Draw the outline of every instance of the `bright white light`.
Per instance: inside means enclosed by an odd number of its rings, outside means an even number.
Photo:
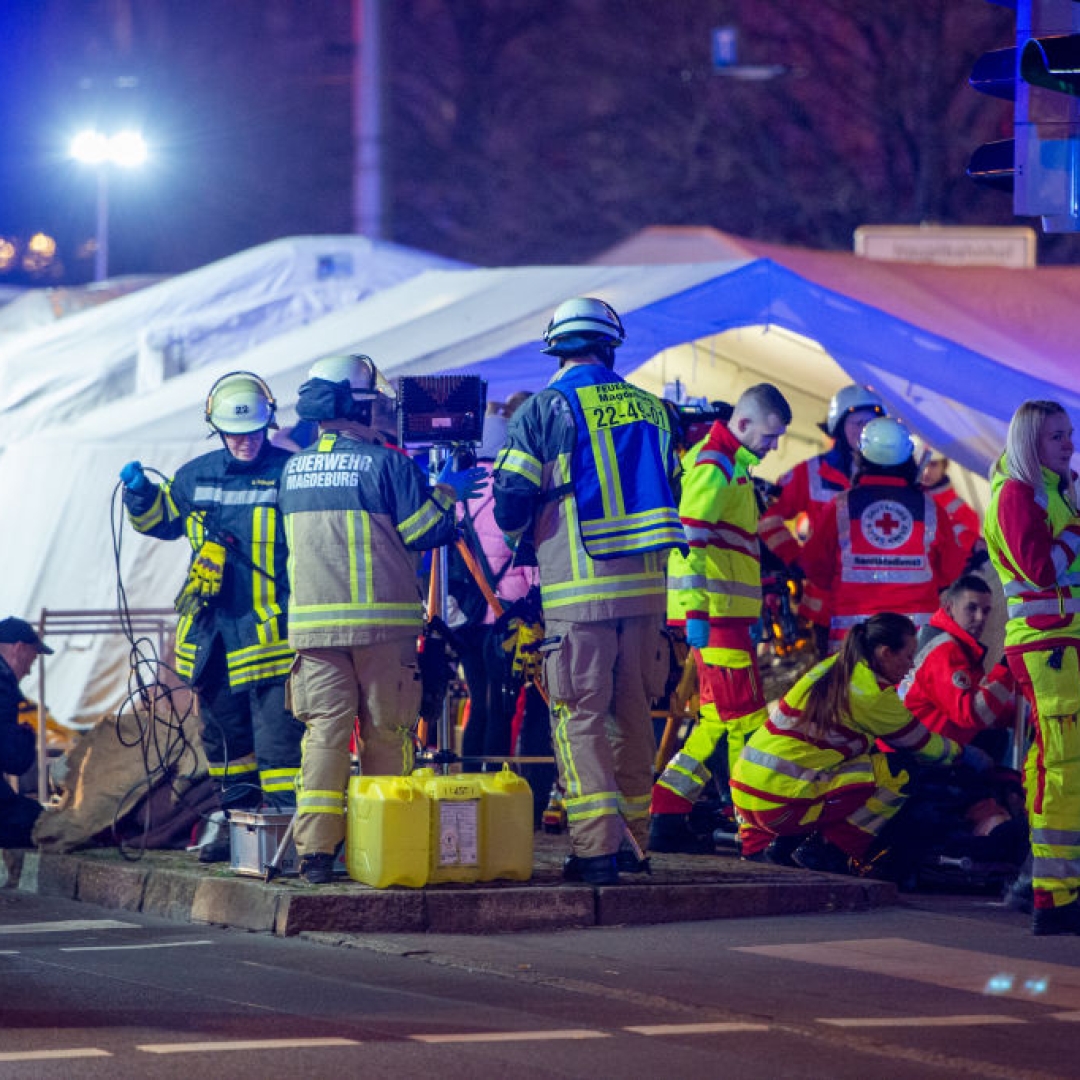
[[[137,167],[146,161],[148,153],[146,144],[141,134],[136,131],[126,130],[113,135],[109,141],[110,160],[121,167]]]
[[[84,164],[95,165],[110,163],[123,167],[137,167],[146,161],[148,153],[145,141],[139,132],[130,130],[121,131],[111,136],[92,130],[86,130],[77,135],[71,144],[71,156]]]
[[[94,165],[103,163],[108,157],[108,138],[99,132],[91,130],[80,132],[73,140],[71,147],[71,156],[82,163]]]

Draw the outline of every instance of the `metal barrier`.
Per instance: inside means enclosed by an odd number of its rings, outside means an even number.
[[[38,623],[38,635],[44,640],[46,635],[59,636],[118,634],[126,636],[129,631],[136,636],[156,635],[158,655],[164,655],[168,637],[173,633],[176,617],[174,609],[133,609],[125,613],[114,610],[56,610],[43,608]],[[38,662],[37,787],[38,801],[44,803],[48,798],[47,723],[46,671],[48,656],[42,653]]]

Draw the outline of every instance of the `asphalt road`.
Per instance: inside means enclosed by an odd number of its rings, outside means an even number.
[[[1033,939],[1026,919],[980,898],[911,898],[900,908],[864,912],[477,937],[440,935],[318,936],[290,939],[164,921],[79,903],[0,889],[0,1077],[211,1076],[264,1077],[275,1073],[377,1077],[636,1077],[891,1078],[1080,1076],[1076,1037],[1080,1013],[1080,937]]]

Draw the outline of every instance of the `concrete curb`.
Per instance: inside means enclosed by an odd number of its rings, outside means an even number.
[[[357,933],[479,933],[661,923],[803,913],[862,910],[896,903],[897,891],[893,884],[748,863],[717,857],[653,856],[654,874],[613,887],[597,888],[560,881],[561,853],[551,846],[538,852],[532,881],[433,885],[420,889],[398,888],[376,889],[348,880],[314,888],[287,878],[268,883],[197,863],[190,854],[149,851],[135,863],[111,848],[64,854],[31,850],[2,852],[0,886],[45,896],[55,896],[182,921],[222,925],[285,936],[311,931]]]

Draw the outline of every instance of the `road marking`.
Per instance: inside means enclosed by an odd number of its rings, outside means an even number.
[[[74,946],[62,947],[57,951],[108,951],[141,950],[209,945],[214,944],[209,940],[193,940],[186,941],[120,945],[108,946]]]
[[[1015,1017],[996,1015],[977,1015],[936,1016],[874,1017],[830,1018],[816,1018],[818,1023],[847,1028],[896,1027],[943,1027],[985,1025],[1023,1024],[1028,1021]]]
[[[0,934],[21,934],[80,931],[104,929],[139,929],[139,924],[106,919],[98,920],[81,920],[76,919],[50,922],[36,922],[17,924],[0,924]]]
[[[742,1022],[713,1022],[704,1023],[629,1026],[622,1029],[626,1031],[647,1036],[703,1034],[749,1031],[769,1031],[769,1024]]]
[[[481,1032],[462,1034],[423,1034],[407,1036],[412,1040],[430,1044],[449,1043],[475,1043],[496,1042],[578,1040],[610,1038],[610,1033],[586,1029],[566,1029],[562,1030],[549,1030],[506,1032]]]
[[[927,944],[901,938],[881,938],[788,945],[739,947],[734,950],[785,960],[865,972],[993,997],[1013,1000],[1034,1001],[1068,1011],[1080,1011],[1080,967]]]
[[[266,1039],[258,1040],[212,1041],[137,1045],[136,1049],[144,1052],[158,1054],[168,1054],[192,1052],[210,1052],[240,1050],[244,1051],[266,1049],[287,1049],[298,1048],[354,1046],[360,1045],[359,1041],[345,1038],[331,1038]]]
[[[0,1060],[2,1062],[100,1057],[112,1056],[110,1052],[95,1048],[70,1048],[66,1049],[0,1052]]]

